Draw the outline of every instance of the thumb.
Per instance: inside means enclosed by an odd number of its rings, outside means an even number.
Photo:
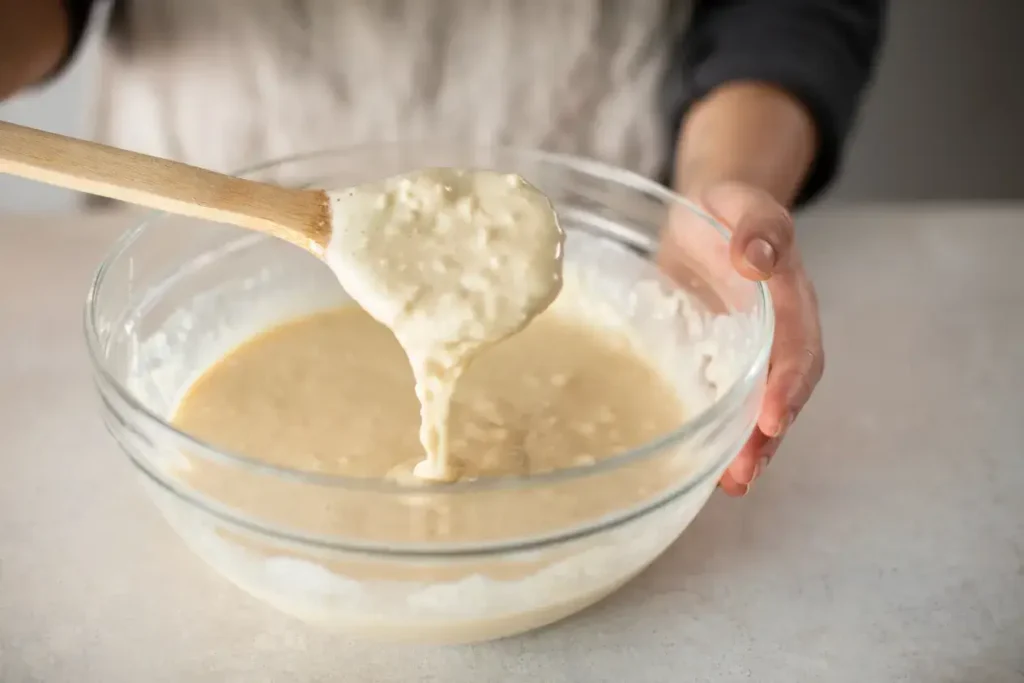
[[[738,183],[723,183],[710,188],[699,198],[705,208],[732,231],[730,246],[730,258],[737,271],[746,278],[754,280],[765,280],[788,264],[793,248],[794,230],[792,217],[787,210],[765,191]]]

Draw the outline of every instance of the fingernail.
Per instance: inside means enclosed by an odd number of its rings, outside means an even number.
[[[788,413],[780,420],[776,432],[772,437],[776,438],[780,437],[786,433],[793,421],[793,413]]]
[[[763,239],[759,238],[754,238],[746,247],[744,253],[744,257],[750,267],[766,278],[770,276],[776,264],[776,253],[772,245]]]
[[[754,479],[757,479],[764,471],[767,467],[770,461],[770,456],[765,455],[760,457],[756,465],[754,473]]]

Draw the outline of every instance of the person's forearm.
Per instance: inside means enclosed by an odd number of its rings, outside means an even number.
[[[41,81],[58,67],[64,54],[68,39],[68,23],[62,2],[58,0],[0,0],[0,100]]]
[[[766,190],[785,206],[791,205],[799,192],[815,157],[817,134],[810,113],[793,97],[773,86],[756,83],[732,83],[718,88],[693,106],[683,120],[676,154],[675,187],[683,194],[695,196],[711,185],[723,182],[740,182]]]

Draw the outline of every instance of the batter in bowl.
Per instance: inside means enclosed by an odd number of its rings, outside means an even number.
[[[198,378],[180,404],[174,422],[181,429],[219,447],[291,469],[366,478],[396,477],[415,484],[411,466],[422,460],[414,373],[392,333],[357,306],[348,306],[283,324],[241,346]],[[525,476],[570,467],[588,466],[613,454],[644,443],[679,426],[684,411],[675,392],[622,334],[596,328],[558,305],[539,316],[520,333],[481,352],[455,386],[450,417],[449,445],[453,459],[463,464],[462,477]]]

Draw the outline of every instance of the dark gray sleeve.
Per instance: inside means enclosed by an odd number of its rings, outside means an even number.
[[[887,0],[697,0],[690,28],[679,44],[666,89],[671,126],[676,133],[688,107],[714,89],[730,81],[747,80],[772,83],[788,91],[805,105],[815,121],[819,142],[816,158],[797,202],[806,203],[829,185],[840,165],[844,144],[852,127],[862,95],[872,74],[882,38]]]

